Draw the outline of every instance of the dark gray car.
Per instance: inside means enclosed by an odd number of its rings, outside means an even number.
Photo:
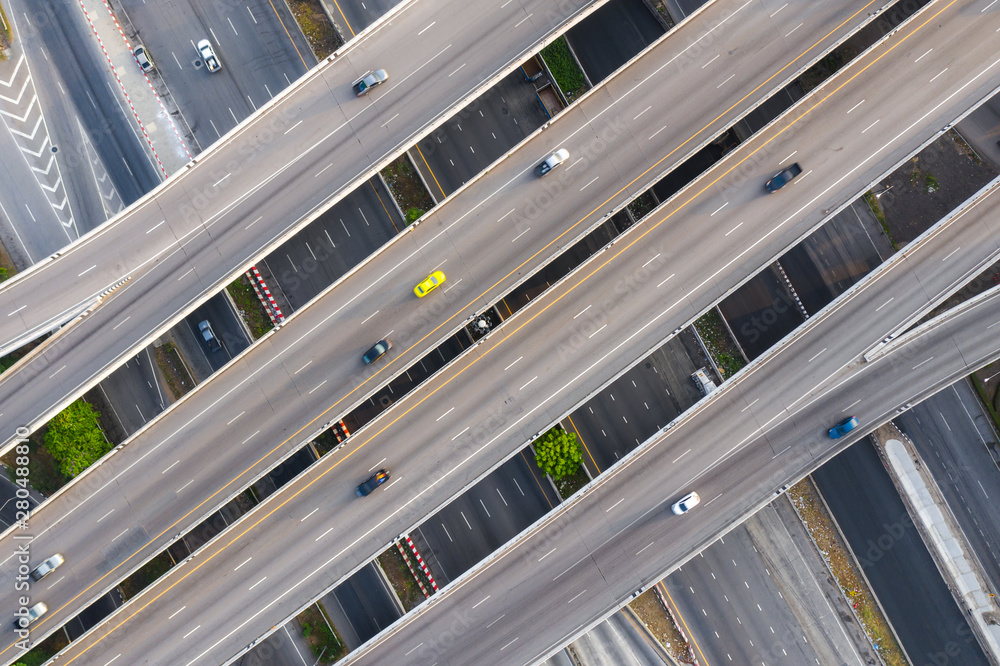
[[[363,362],[368,365],[378,360],[391,349],[391,343],[386,338],[377,343],[363,355]]]

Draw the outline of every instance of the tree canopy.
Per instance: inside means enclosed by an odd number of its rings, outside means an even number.
[[[81,473],[105,454],[112,447],[105,439],[99,423],[99,414],[90,404],[78,399],[51,420],[45,436],[45,447],[59,466],[60,470],[66,477],[71,478]]]
[[[544,434],[533,443],[536,463],[542,471],[557,481],[578,471],[583,461],[582,451],[574,433],[570,433],[556,426]]]

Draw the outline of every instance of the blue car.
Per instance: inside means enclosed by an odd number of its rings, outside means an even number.
[[[852,416],[830,429],[828,434],[833,439],[839,438],[845,435],[854,429],[859,425],[858,417]]]

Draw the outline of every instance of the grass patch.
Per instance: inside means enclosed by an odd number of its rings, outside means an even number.
[[[732,376],[747,364],[735,342],[730,335],[717,308],[713,308],[695,322],[694,327],[704,342],[715,364],[724,378]]]
[[[936,192],[939,188],[939,184],[937,178],[931,174],[926,174],[924,180],[925,192],[929,194]]]
[[[560,37],[543,49],[540,54],[559,87],[565,95],[570,103],[586,91],[586,82],[582,71],[576,61],[564,37]]]
[[[193,382],[176,349],[171,343],[165,343],[155,349],[155,356],[158,367],[163,374],[169,391],[173,394],[173,400],[175,401],[194,388]]]
[[[407,613],[426,599],[419,587],[416,580],[410,571],[398,549],[394,545],[378,556],[378,562],[400,600]]]
[[[289,0],[288,5],[307,40],[311,49],[318,60],[323,60],[343,44],[343,41],[324,11],[318,0]]]
[[[29,482],[32,488],[49,497],[70,481],[70,478],[62,474],[56,461],[46,449],[42,443],[44,436],[44,429],[31,434],[28,441],[29,451]],[[12,481],[16,481],[14,474],[16,452],[12,451],[3,457],[3,463],[6,467],[8,475]]]
[[[864,199],[872,212],[878,221],[884,233],[895,251],[899,250],[897,243],[891,236],[884,211],[881,206],[876,196],[870,190],[864,194]]]
[[[12,32],[10,27],[10,23],[7,17],[4,7],[0,3],[0,62],[7,59],[6,51],[12,46]]]
[[[381,170],[381,174],[387,184],[392,195],[405,214],[407,224],[411,224],[434,206],[434,202],[421,181],[408,156],[405,153]]]
[[[316,603],[299,614],[296,618],[301,625],[302,633],[320,663],[332,663],[343,657],[347,652],[346,647],[321,604]]]
[[[28,652],[18,658],[16,665],[21,666],[40,666],[49,660],[65,647],[69,644],[64,631],[56,631],[42,642],[38,644]]]
[[[569,497],[590,482],[590,478],[587,475],[582,464],[576,473],[566,476],[553,482],[560,496],[564,499]]]
[[[654,589],[649,589],[627,605],[636,614],[646,627],[679,664],[692,664],[693,650],[686,640],[661,602]]]
[[[133,598],[146,588],[168,572],[175,565],[168,552],[162,552],[120,583],[118,587],[126,601]]]
[[[810,480],[808,477],[788,490],[789,498],[820,551],[830,570],[861,623],[864,630],[886,666],[905,666],[907,662],[888,625],[841,538]]]
[[[267,311],[261,302],[247,277],[243,275],[226,288],[235,303],[240,315],[248,326],[255,340],[260,338],[272,329],[273,325]]]

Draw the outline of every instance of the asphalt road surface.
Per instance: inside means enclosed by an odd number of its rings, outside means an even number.
[[[189,462],[182,466],[177,464],[180,442],[196,447],[196,441],[220,441],[220,438],[233,442],[244,440],[244,447],[249,442],[258,447],[265,446],[264,451],[272,450],[274,441],[280,441],[281,435],[257,437],[262,429],[254,423],[263,418],[267,408],[257,406],[262,398],[269,395],[277,395],[281,388],[277,377],[272,376],[261,386],[262,394],[255,389],[234,395],[228,385],[214,382],[207,383],[202,389],[205,393],[201,404],[210,406],[202,414],[211,414],[211,422],[204,422],[204,418],[188,422],[191,430],[187,432],[172,430],[171,439],[177,437],[178,444],[173,444],[167,449],[162,449],[162,443],[139,447],[150,455],[167,456],[160,463],[147,458],[145,469],[162,469],[164,475],[160,486],[154,490],[167,493],[170,498],[178,497],[178,489],[183,487],[185,491],[183,499],[185,503],[194,501],[187,506],[197,507],[198,503],[212,502],[226,499],[218,495],[221,480],[227,477],[232,478],[232,470],[243,468],[246,464],[234,463],[225,457],[230,454],[239,455],[241,460],[254,459],[253,454],[247,456],[246,450],[239,450],[234,445],[220,451],[210,460],[199,459],[194,469]],[[172,534],[179,526],[168,516],[150,513],[143,517],[141,528],[137,523],[128,538],[123,538],[114,548],[103,553],[95,554],[100,560],[100,564],[96,563],[100,575],[123,562],[139,562],[144,555],[137,557],[135,553],[145,553],[144,544],[151,554],[156,551],[157,540],[168,534]],[[756,178],[746,183],[741,174],[742,189],[722,189],[732,196],[739,192],[740,200],[734,208],[740,209],[741,219],[753,219],[753,214],[761,215],[763,219],[775,219],[774,212],[768,207],[795,205],[796,200],[806,200],[815,195],[807,188],[795,187],[780,198],[771,197],[765,198],[759,194],[759,182]],[[475,469],[462,469],[462,479],[452,475],[447,484],[430,489],[435,499],[425,498],[419,507],[411,506],[404,513],[393,519],[396,525],[407,526],[415,524],[418,518],[423,516],[429,508],[443,505],[446,499],[452,495],[466,483],[473,481],[494,464],[484,461],[484,465]],[[434,441],[453,441],[465,431],[460,427],[461,421],[446,420],[433,422],[440,414],[435,412],[431,414],[421,414],[422,419],[433,421],[428,427],[412,423],[406,424],[412,427],[406,429],[404,434],[397,438],[389,436],[385,439],[395,442],[391,459],[403,458],[402,447],[416,446],[412,433],[417,432],[430,436],[433,432],[439,435]],[[316,389],[330,381],[332,368],[324,362],[318,364],[318,368],[295,378],[296,372],[306,371],[315,358],[310,354],[308,358],[291,359],[282,361],[287,369],[287,375],[300,382],[302,387],[300,394],[303,398],[316,392]],[[648,237],[642,247],[637,247],[633,244],[618,251],[633,250],[627,255],[632,263],[630,267],[620,269],[623,275],[629,275],[641,270],[655,270],[649,268],[650,248],[663,241],[663,247],[674,247],[679,261],[689,252],[682,241],[670,241],[669,234],[661,241],[655,236]],[[504,407],[494,412],[495,419],[486,416],[476,417],[470,416],[489,401],[478,400],[476,410],[468,406],[477,399],[475,391],[463,390],[450,399],[466,403],[457,413],[484,427],[501,427],[506,420],[512,418],[523,407],[517,406]],[[664,332],[646,328],[640,341],[626,351],[623,358],[610,361],[608,365],[613,368],[621,367],[635,359],[636,350],[649,349],[663,340]],[[412,459],[408,466],[411,479],[435,478],[437,473],[428,471],[442,469],[438,460],[431,460],[431,456],[424,455]],[[110,493],[98,491],[97,495],[90,495],[87,500],[94,515],[100,515],[109,510],[122,506],[120,497]],[[366,473],[368,468],[386,456],[372,451],[364,456],[358,456],[352,459],[350,464],[353,468],[340,473],[346,473],[348,478],[361,479]],[[688,292],[686,286],[677,282],[668,289],[682,298],[680,302],[688,305],[675,315],[677,323],[681,325],[697,313],[699,306],[691,304],[692,295]],[[682,266],[678,263],[667,266],[659,265],[655,269],[658,273],[672,269],[679,270],[696,285],[701,271],[712,270],[692,255],[687,258],[695,264],[690,269]],[[531,427],[511,433],[510,443],[503,445],[507,451],[513,452],[530,436],[544,428]],[[586,395],[589,389],[584,388],[579,396],[568,395],[548,408],[554,411],[553,416],[568,411]],[[527,385],[518,390],[520,384],[511,388],[522,394],[517,401],[525,401],[524,405],[536,405],[545,403],[542,399],[532,395],[537,389],[545,392],[548,382],[539,382],[537,386],[529,391],[522,391]],[[324,474],[345,459],[340,456],[328,456],[331,461],[322,460],[316,468],[302,477],[304,483],[309,481],[316,474]],[[684,230],[683,225],[664,225],[651,221],[649,226],[637,225],[633,229],[641,234],[654,225],[664,233],[680,234],[680,239],[691,232]],[[550,357],[543,360],[521,364],[515,371],[520,373],[535,370],[544,375],[547,367],[556,362],[556,358]],[[287,335],[295,329],[294,325],[297,321],[306,330],[314,329],[315,324],[310,322],[309,317],[314,316],[312,307],[303,312],[303,318],[294,320],[285,326],[281,332]],[[114,459],[122,455],[128,447],[103,466],[102,473],[117,477],[116,489],[123,487],[124,478],[117,472],[111,470],[120,463]],[[231,412],[219,406],[219,397],[211,396],[214,390],[220,391],[219,396],[232,396],[226,399],[239,399],[235,404],[236,411]],[[745,251],[747,239],[741,236],[727,235],[723,228],[719,233],[721,238],[727,238],[741,251]],[[688,222],[700,231],[696,234],[700,242],[705,239],[703,231],[706,227],[703,220],[695,216]],[[583,322],[577,322],[576,327],[583,326],[592,331],[597,328],[594,317],[603,317],[602,313],[595,312]],[[497,369],[481,370],[493,376],[503,376],[503,368],[514,362],[516,368],[519,357],[515,356]],[[88,539],[95,539],[95,530],[108,529],[113,526],[104,527],[91,524],[85,526],[80,524],[79,529],[85,529]],[[375,538],[373,542],[382,546],[404,530],[395,529],[390,525],[386,528],[392,531],[392,537]],[[552,325],[564,332],[554,335],[565,335],[566,325],[559,321],[545,321],[546,325]],[[287,405],[285,416],[293,421],[297,418],[291,412],[303,405]],[[550,422],[551,416],[537,415],[534,418],[540,427]],[[641,317],[623,315],[625,321],[636,321],[649,316],[647,307]],[[269,358],[261,367],[266,367],[273,358],[273,348],[262,347]],[[622,306],[637,307],[642,306],[641,299],[633,299],[636,303],[627,303],[628,299],[624,300]],[[810,132],[810,137],[819,142],[825,141],[822,133]],[[64,539],[70,525],[64,524],[59,529],[60,539]],[[339,577],[336,570],[332,568],[326,573],[334,582]],[[492,338],[486,348],[496,344],[503,336],[505,340],[508,333],[501,336]],[[490,453],[501,461],[504,455],[501,448]],[[426,391],[417,390],[415,401],[426,398]],[[451,381],[449,371],[441,374],[441,381],[447,383]],[[725,251],[720,249],[721,240],[713,246],[715,251],[725,257]],[[349,520],[350,512],[356,504],[348,503],[349,510],[343,514],[344,520]],[[150,497],[153,506],[161,506],[163,499]],[[566,319],[571,319],[587,306],[580,306],[580,308],[569,314]],[[313,345],[312,350],[329,351],[331,345],[327,344],[318,348]],[[704,215],[708,215],[720,205],[714,201]],[[51,537],[46,531],[35,539],[53,538],[57,532],[53,532]],[[553,333],[546,332],[541,337],[531,339],[553,339]],[[476,434],[465,436],[463,441],[475,442]],[[604,288],[614,290],[616,282],[612,279]],[[668,303],[671,296],[665,293],[656,297],[661,302],[665,297]],[[794,229],[789,232],[792,239],[798,237],[801,233]],[[246,478],[251,478],[259,472],[251,470],[245,473]],[[592,380],[594,385],[600,385],[604,377],[597,377]],[[106,509],[98,509],[95,502],[105,503]],[[338,380],[334,383],[351,385],[349,381]],[[774,250],[764,252],[765,256],[774,256]],[[324,339],[329,339],[329,332],[324,331],[322,335]],[[107,535],[108,542],[114,538],[115,532]],[[840,129],[832,126],[830,130],[840,134]],[[60,519],[54,518],[44,522],[51,524]],[[239,486],[231,486],[233,493],[238,492]],[[418,472],[418,467],[425,466],[427,471]],[[57,507],[53,515],[63,515]],[[163,419],[160,424],[169,424],[171,420]],[[360,445],[364,446],[366,439],[358,439]],[[781,247],[784,243],[777,238],[777,246]],[[225,436],[216,429],[224,427]],[[373,454],[375,459],[361,460]],[[671,326],[664,326],[665,331],[673,330]],[[525,380],[530,384],[533,379],[528,376]],[[113,583],[101,581],[98,586]],[[151,428],[145,433],[152,433],[157,429]],[[86,585],[81,585],[75,589],[86,589]],[[427,491],[414,489],[414,492],[423,493]],[[873,104],[869,109],[876,110],[877,105]],[[601,336],[594,341],[599,342],[605,338]],[[196,479],[199,485],[190,487]],[[283,489],[280,495],[285,495],[288,489]],[[366,506],[376,506],[370,500]],[[330,514],[341,516],[338,510]],[[879,85],[877,81],[871,81],[871,85]],[[850,164],[855,164],[855,159],[849,159]],[[269,426],[280,428],[280,423]],[[349,497],[338,497],[338,502]],[[393,358],[397,358],[398,352],[393,352]],[[533,350],[531,354],[536,354],[541,350]],[[394,487],[390,485],[386,491],[391,491]],[[49,613],[54,617],[58,617],[58,613]],[[478,351],[476,359],[484,352]],[[288,488],[296,487],[294,481]],[[363,311],[370,313],[370,306]],[[249,363],[250,356],[246,356],[246,363]],[[222,493],[228,493],[230,489],[224,489]],[[353,375],[355,365],[350,367]],[[830,164],[830,168],[841,169]],[[667,273],[663,277],[668,278],[671,273]],[[662,280],[660,284],[666,284],[667,280]],[[729,168],[726,164],[719,169]],[[242,363],[236,367],[245,368]],[[314,408],[306,406],[309,412]],[[80,567],[81,574],[86,567]],[[60,607],[53,602],[53,608]],[[807,178],[799,182],[809,182]],[[833,199],[841,196],[833,194]],[[600,256],[595,261],[604,260]],[[498,397],[494,391],[492,398]],[[897,161],[890,157],[889,162]],[[815,178],[813,182],[822,182]],[[449,459],[455,458],[449,453]],[[616,371],[611,370],[612,377]],[[843,159],[848,160],[846,153]],[[753,207],[758,209],[754,214]],[[370,538],[364,541],[371,543]],[[219,387],[214,389],[213,383]],[[313,372],[321,373],[316,376]],[[321,317],[328,316],[321,313]],[[72,598],[68,596],[66,602]],[[120,527],[120,522],[115,528]],[[354,481],[351,486],[358,482]]]
[[[1000,530],[994,498],[1000,496],[1000,478],[993,455],[996,445],[996,436],[978,398],[967,381],[959,382],[897,417],[894,422],[913,442],[922,459],[922,463],[930,470],[984,570],[994,590],[1000,589]]]
[[[269,282],[269,287],[276,292],[286,316],[299,309],[395,236],[405,225],[380,178],[373,178],[353,191],[288,241],[270,253],[262,262],[274,278],[273,287]],[[284,310],[285,303],[289,308],[288,312]]]
[[[569,429],[576,433],[584,449],[584,462],[594,475],[607,469],[656,432],[700,400],[702,396],[691,380],[691,373],[707,365],[701,350],[689,329],[671,339],[567,417]]]
[[[949,235],[965,233],[957,227],[944,230],[819,317],[814,317],[800,335],[715,394],[715,398],[631,459],[528,536],[444,594],[435,605],[400,625],[349,664],[384,663],[410,654],[425,662],[452,663],[499,659],[521,663],[545,656],[575,637],[768,502],[787,486],[894,414],[903,404],[919,401],[1000,353],[1000,345],[983,331],[1000,317],[1000,294],[913,338],[902,338],[883,355],[867,363],[857,363],[858,355],[897,328],[926,296],[914,280],[912,270],[927,279],[956,244],[966,245]],[[671,516],[668,503],[694,486],[705,499],[688,517]],[[840,440],[830,440],[825,430],[851,409],[866,426]],[[888,296],[894,299],[865,330],[855,325]]]
[[[301,76],[318,62],[285,3],[276,3],[265,0],[247,0],[243,2],[200,2],[196,0],[182,0],[168,3],[139,0],[120,0],[163,79],[175,98],[202,149],[212,144]],[[223,67],[218,73],[208,73],[195,46],[196,42],[209,38]]]
[[[909,658],[916,664],[934,663],[935,654],[953,657],[956,663],[973,665],[990,663],[979,646],[971,629],[929,554],[878,454],[868,441],[863,441],[845,451],[813,473],[813,478],[860,564],[871,587]]]
[[[671,573],[661,584],[702,663],[829,664],[864,666],[876,660],[865,636],[852,620],[841,591],[829,577],[826,566],[788,500],[779,498]]]
[[[405,398],[338,452],[328,455],[261,506],[254,523],[208,545],[194,562],[175,569],[156,584],[161,592],[151,604],[111,619],[106,628],[71,647],[69,653],[99,660],[138,649],[157,658],[223,660],[262,632],[275,617],[286,617],[309,600],[310,591],[353,570],[359,553],[375,554],[439,496],[481,477],[471,467],[491,469],[514,442],[545,429],[555,415],[565,412],[610,372],[672,327],[650,327],[663,315],[650,316],[648,298],[662,303],[665,295],[649,289],[619,301],[601,336],[580,335],[570,356],[517,344],[519,339],[550,340],[603,289],[606,299],[618,281],[611,274],[585,291],[578,288],[596,273],[588,269],[599,261],[629,275],[648,258],[648,247],[625,266],[599,256],[523,311],[526,322],[483,340],[477,348]],[[654,572],[659,575],[733,522],[733,510],[743,517],[790,478],[799,478],[858,436],[831,441],[824,431],[848,409],[874,425],[903,398],[913,400],[940,386],[933,378],[953,375],[995,352],[965,320],[935,328],[927,336],[938,345],[930,356],[912,342],[900,362],[891,354],[867,364],[844,366],[955,286],[956,276],[973,275],[991,262],[996,244],[993,196],[929,235],[922,244],[855,289],[851,297],[812,321],[809,330],[757,367],[782,369],[752,373],[711,399],[683,425],[673,427],[665,438],[680,445],[653,447],[650,459],[611,475],[577,505],[595,511],[568,530],[544,530],[544,540],[570,539],[576,544],[547,559],[556,550],[532,550],[544,576],[577,567],[579,554],[598,549],[576,571],[606,580],[559,618],[548,605],[520,608],[504,628],[464,633],[457,649],[467,659],[490,658],[507,641],[520,641],[511,658],[529,662],[590,625],[589,614],[625,599]],[[721,454],[725,469],[698,481],[704,503],[697,516],[707,518],[719,496],[731,512],[719,522],[671,521],[670,543],[660,544],[646,532],[621,540],[620,528],[663,529],[648,513],[690,487],[690,481],[718,463]],[[221,618],[222,635],[178,646],[166,636],[191,631],[200,617],[161,621],[197,595],[238,610],[249,592],[262,605],[249,619]],[[504,587],[486,593],[498,601],[464,618],[477,627],[501,602],[527,593],[528,571],[504,571]],[[396,471],[392,481],[362,501],[353,496],[353,480],[383,465]],[[474,364],[484,376],[503,377],[501,385],[453,381]],[[580,598],[588,588],[566,589],[559,579],[560,593],[544,597],[564,609],[567,598]],[[849,400],[875,377],[883,383],[865,406]],[[857,318],[874,310],[888,295],[890,299],[873,325],[855,332]],[[429,442],[448,442],[446,462],[431,459]],[[524,635],[525,622],[536,610],[550,616],[543,634],[539,617],[532,618],[533,636]],[[634,558],[638,551],[657,544],[652,564]],[[420,641],[393,642],[397,660]],[[506,556],[491,561],[490,576],[512,565]],[[914,361],[930,368],[917,382],[910,373]],[[453,411],[480,425],[472,432],[456,417],[448,418]],[[294,583],[274,572],[305,571]],[[534,579],[530,598],[537,603],[542,584]],[[440,601],[419,617],[439,617]],[[539,374],[558,379],[533,389]],[[486,576],[475,575],[477,600]],[[290,549],[281,546],[293,541],[311,547]],[[953,360],[958,352],[964,355],[959,370]],[[236,565],[243,585],[234,585]],[[380,521],[372,514],[387,507]],[[476,459],[475,466],[455,462]],[[266,545],[256,534],[269,534]]]
[[[133,280],[66,336],[75,337],[107,317],[121,325],[117,307],[130,310],[130,323],[101,336],[107,372],[114,368],[113,354],[125,347],[138,349],[227,282],[230,277],[337,200],[437,124],[451,106],[460,106],[517,66],[546,34],[566,27],[589,10],[583,0],[572,0],[553,12],[538,11],[535,20],[522,19],[538,0],[497,10],[488,16],[458,1],[456,7],[410,3],[392,20],[352,44],[345,55],[326,63],[286,94],[281,103],[243,126],[230,140],[201,155],[192,168],[173,178],[128,213],[48,263],[5,283],[0,298],[8,312],[19,310],[0,325],[5,346],[34,337],[66,320],[108,287],[131,275]],[[350,85],[374,61],[395,73],[393,80],[364,99],[357,99]],[[442,14],[465,29],[448,34],[444,24],[415,41],[405,38],[434,22]],[[441,78],[436,67],[462,67],[463,77]],[[153,297],[148,290],[170,292],[177,302],[166,295]],[[142,306],[155,308],[155,313],[139,314]],[[402,41],[410,42],[405,52],[396,47]],[[507,22],[518,29],[496,29]]]
[[[612,0],[566,33],[566,38],[590,82],[597,85],[664,34],[664,29],[643,0]]]
[[[524,449],[428,519],[415,530],[412,536],[435,575],[440,587],[455,579],[544,515],[559,503],[550,483],[530,458],[532,454],[530,450]]]

